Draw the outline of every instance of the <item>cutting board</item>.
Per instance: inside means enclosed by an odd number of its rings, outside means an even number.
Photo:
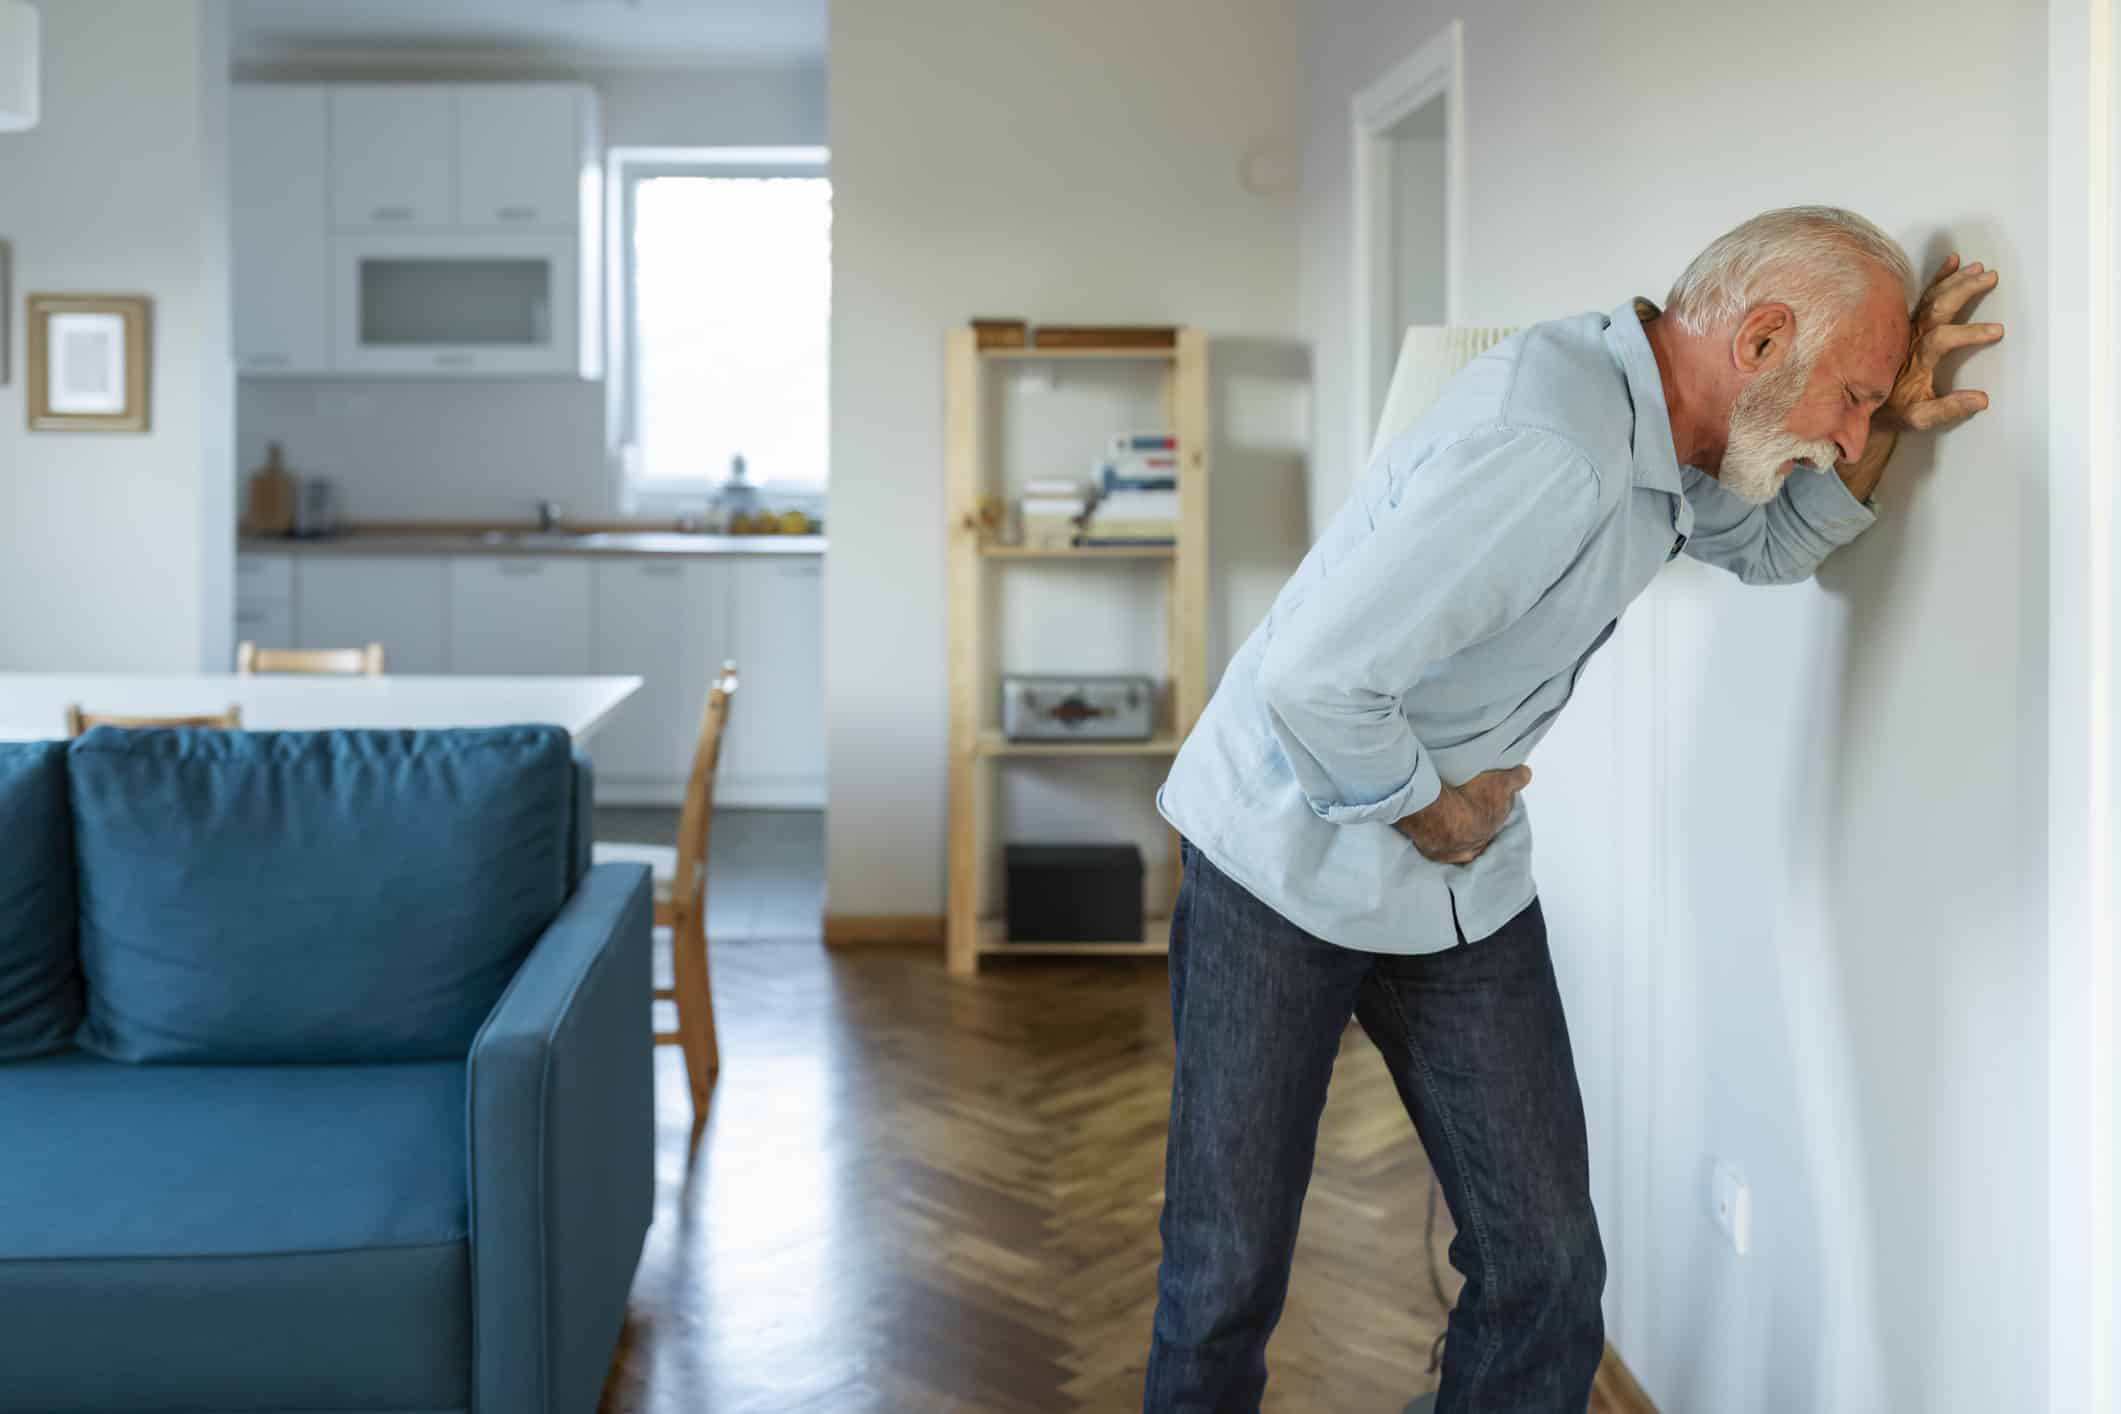
[[[296,500],[296,480],[282,465],[280,444],[269,444],[266,464],[251,475],[243,526],[247,533],[259,535],[289,535],[294,527]]]

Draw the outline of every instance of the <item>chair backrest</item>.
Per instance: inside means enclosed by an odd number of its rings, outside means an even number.
[[[172,728],[201,728],[239,730],[242,725],[239,704],[231,704],[225,713],[169,716],[132,716],[85,712],[79,704],[69,704],[66,710],[67,733],[70,738],[81,736],[93,727],[102,726],[131,729]]]
[[[237,647],[236,670],[239,675],[284,673],[295,674],[380,676],[384,673],[384,649],[380,643],[372,642],[361,648],[313,650],[261,649],[252,641],[244,640]]]
[[[704,887],[712,818],[714,779],[725,729],[738,683],[736,663],[725,661],[709,694],[704,710],[680,816],[672,894],[673,908],[697,910],[704,909]]]

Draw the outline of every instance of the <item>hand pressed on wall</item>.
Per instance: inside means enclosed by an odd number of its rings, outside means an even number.
[[[1999,273],[1976,262],[1962,268],[1957,254],[1947,255],[1912,313],[1909,354],[1888,397],[1872,419],[1872,431],[1863,458],[1836,468],[1857,499],[1869,499],[1903,430],[1930,431],[1954,427],[1989,407],[1986,392],[1969,388],[1940,394],[1935,385],[1937,367],[1943,356],[1955,350],[1993,344],[2004,338],[2004,326],[1999,323],[1959,323],[1959,317],[1974,298],[1996,287]]]

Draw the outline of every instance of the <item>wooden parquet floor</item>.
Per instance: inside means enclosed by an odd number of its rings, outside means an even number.
[[[1007,962],[974,981],[952,981],[932,951],[827,952],[814,941],[717,944],[712,960],[724,1069],[695,1149],[677,1052],[658,1050],[658,1204],[603,1414],[1029,1414],[1138,1410],[1159,1245],[1156,1230],[1171,1055],[1164,969],[1159,961]],[[1424,1266],[1423,1224],[1432,1177],[1379,1059],[1358,1031],[1349,1032],[1325,1115],[1288,1308],[1271,1349],[1270,1411],[1397,1411],[1434,1382],[1427,1355],[1444,1318]],[[1448,1214],[1438,1213],[1438,1253],[1449,1240]]]

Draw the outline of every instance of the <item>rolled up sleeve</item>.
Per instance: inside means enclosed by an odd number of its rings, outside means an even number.
[[[1389,823],[1421,810],[1439,797],[1444,783],[1401,705],[1431,666],[1503,629],[1528,611],[1576,559],[1597,522],[1600,500],[1596,467],[1572,442],[1540,430],[1491,425],[1471,432],[1408,469],[1373,513],[1373,531],[1320,579],[1276,608],[1258,682],[1272,730],[1313,813],[1334,824]]]
[[[1796,584],[1812,576],[1830,553],[1858,537],[1876,521],[1875,513],[1854,497],[1838,474],[1800,467],[1790,473],[1775,498],[1762,505],[1750,504],[1695,468],[1685,468],[1683,490],[1694,514],[1694,529],[1684,550],[1692,557],[1728,571],[1750,585]]]

